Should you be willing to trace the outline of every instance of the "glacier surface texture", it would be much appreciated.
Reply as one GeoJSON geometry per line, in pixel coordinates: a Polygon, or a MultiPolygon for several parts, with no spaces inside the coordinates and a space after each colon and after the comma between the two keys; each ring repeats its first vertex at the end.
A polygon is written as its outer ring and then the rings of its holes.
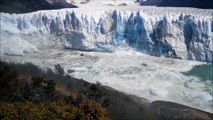
{"type": "Polygon", "coordinates": [[[1,54],[18,55],[24,55],[25,53],[29,53],[39,51],[39,49],[48,48],[64,48],[91,51],[114,52],[119,47],[138,51],[156,56],[162,56],[181,59],[185,59],[212,62],[213,58],[213,18],[211,14],[201,15],[195,15],[197,14],[190,15],[182,13],[175,13],[171,14],[167,13],[161,14],[150,14],[147,12],[139,11],[110,10],[94,14],[92,13],[86,13],[72,9],[63,9],[64,10],[41,11],[23,14],[13,14],[1,13],[1,54]]]}

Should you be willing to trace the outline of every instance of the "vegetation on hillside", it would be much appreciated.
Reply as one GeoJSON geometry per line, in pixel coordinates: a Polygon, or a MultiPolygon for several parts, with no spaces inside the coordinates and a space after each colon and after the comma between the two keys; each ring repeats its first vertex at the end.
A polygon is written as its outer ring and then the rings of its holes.
{"type": "Polygon", "coordinates": [[[49,119],[54,120],[58,119],[67,120],[108,120],[109,118],[107,108],[103,107],[105,99],[103,97],[103,93],[99,92],[97,88],[93,86],[93,89],[78,92],[59,84],[53,80],[48,80],[43,77],[35,77],[27,75],[22,75],[18,74],[14,71],[5,66],[1,66],[0,69],[0,120],[13,120],[17,119],[38,120],[49,119]]]}

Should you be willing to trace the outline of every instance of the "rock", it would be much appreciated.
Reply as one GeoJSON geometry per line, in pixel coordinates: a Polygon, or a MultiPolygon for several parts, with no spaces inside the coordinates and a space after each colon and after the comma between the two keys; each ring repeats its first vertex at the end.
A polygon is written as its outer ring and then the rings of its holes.
{"type": "Polygon", "coordinates": [[[156,101],[152,103],[151,102],[151,107],[152,111],[156,116],[158,119],[159,120],[212,120],[213,114],[209,113],[199,110],[195,109],[182,105],[170,102],[160,101],[156,101]]]}

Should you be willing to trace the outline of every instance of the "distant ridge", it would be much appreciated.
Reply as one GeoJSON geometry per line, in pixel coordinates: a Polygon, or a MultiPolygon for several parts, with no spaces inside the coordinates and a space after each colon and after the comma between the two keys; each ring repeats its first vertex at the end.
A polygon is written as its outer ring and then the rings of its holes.
{"type": "Polygon", "coordinates": [[[141,1],[140,4],[144,6],[147,5],[147,6],[152,5],[156,6],[162,2],[162,0],[149,0],[145,1],[141,1]]]}
{"type": "Polygon", "coordinates": [[[145,6],[149,5],[153,5],[161,7],[192,7],[206,9],[213,9],[213,0],[148,0],[146,1],[140,1],[140,5],[144,6],[145,4],[145,6]]]}
{"type": "Polygon", "coordinates": [[[24,13],[36,11],[41,10],[60,9],[65,8],[76,8],[78,7],[74,5],[65,1],[66,0],[1,0],[0,3],[0,12],[13,13],[24,13]]]}

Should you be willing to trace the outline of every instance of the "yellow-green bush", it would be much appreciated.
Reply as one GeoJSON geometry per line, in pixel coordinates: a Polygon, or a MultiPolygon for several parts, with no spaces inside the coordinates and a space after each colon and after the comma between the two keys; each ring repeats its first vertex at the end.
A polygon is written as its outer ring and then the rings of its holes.
{"type": "Polygon", "coordinates": [[[15,105],[13,104],[2,104],[1,102],[0,107],[0,119],[3,120],[14,120],[18,118],[19,117],[18,112],[15,105]]]}
{"type": "Polygon", "coordinates": [[[95,102],[91,101],[88,101],[78,107],[73,105],[68,104],[56,103],[43,104],[39,105],[32,103],[29,102],[25,103],[18,103],[14,104],[10,103],[0,103],[0,119],[3,120],[15,120],[19,119],[24,120],[45,120],[43,119],[52,120],[72,120],[76,119],[83,120],[109,120],[108,114],[106,109],[104,108],[99,104],[95,102]]]}
{"type": "Polygon", "coordinates": [[[52,103],[50,104],[49,104],[45,107],[47,108],[49,113],[53,120],[54,119],[58,119],[67,120],[71,120],[75,119],[78,113],[78,108],[76,106],[65,104],[60,104],[62,103],[58,104],[56,103],[52,103]]]}
{"type": "Polygon", "coordinates": [[[79,114],[80,112],[79,116],[81,120],[109,120],[109,115],[108,117],[107,109],[104,108],[99,104],[93,101],[88,101],[86,102],[80,106],[80,107],[79,111],[80,110],[79,114]]]}

